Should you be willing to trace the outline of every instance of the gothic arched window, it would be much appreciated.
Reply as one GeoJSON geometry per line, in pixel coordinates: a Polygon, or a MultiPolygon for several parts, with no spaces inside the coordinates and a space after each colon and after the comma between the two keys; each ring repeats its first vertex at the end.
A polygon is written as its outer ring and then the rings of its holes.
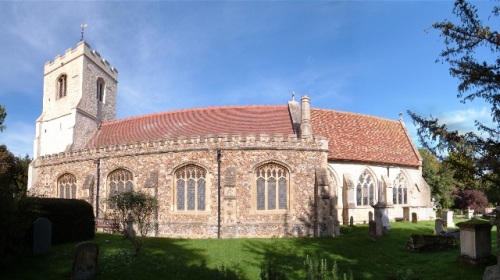
{"type": "MultiPolygon", "coordinates": [[[[129,171],[121,168],[113,171],[108,175],[109,191],[109,197],[115,195],[120,194],[126,191],[133,191],[133,174],[129,171]]],[[[114,208],[114,204],[110,203],[110,208],[114,208]]]]}
{"type": "Polygon", "coordinates": [[[257,168],[255,172],[256,180],[256,210],[286,210],[288,207],[288,194],[289,172],[285,167],[275,163],[268,163],[257,168]]]}
{"type": "Polygon", "coordinates": [[[404,173],[400,172],[393,182],[393,204],[406,204],[408,203],[407,194],[407,186],[408,186],[406,178],[403,174],[404,173]]]}
{"type": "Polygon", "coordinates": [[[57,99],[60,99],[66,96],[67,94],[67,75],[63,74],[64,75],[60,75],[57,80],[57,99]]]}
{"type": "Polygon", "coordinates": [[[76,199],[76,189],[77,191],[76,182],[76,176],[70,173],[66,173],[64,174],[58,178],[57,183],[59,195],[59,198],[64,198],[68,199],[73,198],[71,199],[76,199]]]}
{"type": "Polygon", "coordinates": [[[376,189],[376,184],[373,179],[373,176],[366,170],[359,176],[357,184],[356,189],[357,206],[367,206],[375,204],[376,200],[375,193],[376,195],[375,187],[376,189]]]}
{"type": "Polygon", "coordinates": [[[176,209],[179,211],[204,211],[206,207],[206,177],[207,173],[205,169],[193,164],[184,166],[175,171],[175,179],[176,209]]]}
{"type": "Polygon", "coordinates": [[[97,86],[96,91],[96,97],[98,101],[103,102],[104,102],[105,94],[105,84],[104,79],[98,77],[96,85],[97,86]]]}

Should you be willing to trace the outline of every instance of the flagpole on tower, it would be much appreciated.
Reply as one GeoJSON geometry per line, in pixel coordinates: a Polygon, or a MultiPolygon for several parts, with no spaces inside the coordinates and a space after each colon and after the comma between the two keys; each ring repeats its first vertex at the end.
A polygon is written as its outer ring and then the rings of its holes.
{"type": "Polygon", "coordinates": [[[84,41],[84,29],[87,28],[87,24],[81,24],[81,40],[79,41],[84,41]]]}

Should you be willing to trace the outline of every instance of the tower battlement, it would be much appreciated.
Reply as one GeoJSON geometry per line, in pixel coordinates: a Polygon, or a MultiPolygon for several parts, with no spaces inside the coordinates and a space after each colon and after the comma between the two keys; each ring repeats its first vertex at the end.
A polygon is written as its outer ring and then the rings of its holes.
{"type": "Polygon", "coordinates": [[[75,49],[70,48],[66,51],[64,55],[57,55],[53,61],[49,61],[45,63],[44,68],[44,76],[52,72],[77,58],[81,56],[85,56],[92,61],[104,71],[112,78],[117,82],[118,76],[118,70],[110,65],[110,64],[106,59],[102,58],[100,54],[96,51],[91,49],[89,44],[85,41],[80,41],[77,45],[75,49]]]}

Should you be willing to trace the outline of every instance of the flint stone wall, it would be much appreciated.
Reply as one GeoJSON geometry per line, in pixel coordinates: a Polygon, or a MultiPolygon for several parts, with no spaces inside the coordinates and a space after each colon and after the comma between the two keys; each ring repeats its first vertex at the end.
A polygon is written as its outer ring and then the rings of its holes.
{"type": "Polygon", "coordinates": [[[89,186],[89,177],[97,178],[96,160],[100,161],[99,200],[99,217],[105,216],[108,209],[105,201],[108,191],[107,175],[120,167],[132,172],[134,176],[134,189],[157,195],[160,205],[158,216],[157,236],[200,238],[217,236],[217,149],[221,150],[222,155],[221,168],[221,214],[223,218],[221,230],[222,237],[260,237],[309,236],[313,234],[314,200],[315,172],[316,167],[327,167],[327,140],[323,138],[299,139],[294,135],[261,135],[233,136],[214,136],[172,139],[90,149],[41,157],[34,161],[33,167],[38,179],[30,190],[31,195],[57,197],[57,179],[65,173],[75,174],[77,181],[77,198],[87,200],[96,206],[95,197],[97,182],[89,186]],[[270,161],[285,166],[289,172],[288,210],[257,211],[255,200],[255,168],[270,161]],[[206,184],[207,198],[205,211],[181,212],[175,210],[174,197],[174,171],[187,164],[195,164],[207,170],[206,184]],[[157,174],[158,181],[156,185],[151,183],[151,174],[157,174]],[[230,175],[224,173],[225,169],[231,169],[230,175]]]}

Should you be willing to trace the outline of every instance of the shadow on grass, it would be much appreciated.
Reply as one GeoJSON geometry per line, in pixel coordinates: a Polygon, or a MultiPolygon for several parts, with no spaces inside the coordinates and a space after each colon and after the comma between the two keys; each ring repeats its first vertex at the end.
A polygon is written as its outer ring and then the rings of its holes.
{"type": "MultiPolygon", "coordinates": [[[[140,255],[133,257],[134,249],[129,242],[120,235],[98,233],[92,241],[98,244],[100,248],[96,279],[184,279],[241,279],[235,272],[222,265],[215,267],[207,265],[207,253],[202,249],[193,248],[187,245],[191,240],[156,238],[147,239],[143,250],[140,255]]],[[[27,255],[21,257],[16,261],[16,265],[2,272],[1,279],[71,279],[71,272],[73,257],[73,252],[76,242],[52,247],[52,251],[49,255],[35,257],[27,255]]]]}
{"type": "Polygon", "coordinates": [[[351,270],[355,279],[480,279],[485,269],[486,265],[473,266],[465,265],[457,260],[460,253],[460,247],[443,251],[425,252],[410,252],[406,247],[410,234],[432,234],[433,222],[429,221],[416,224],[405,222],[392,223],[392,231],[387,235],[373,241],[368,238],[368,225],[342,226],[341,231],[343,236],[335,237],[309,238],[277,239],[269,244],[258,241],[248,241],[244,249],[247,253],[261,256],[261,258],[253,260],[252,266],[265,267],[270,264],[276,269],[284,272],[288,279],[304,279],[305,274],[304,267],[304,261],[307,255],[318,260],[325,259],[330,269],[336,261],[341,275],[351,270]],[[406,278],[400,278],[403,274],[406,278]]]}

